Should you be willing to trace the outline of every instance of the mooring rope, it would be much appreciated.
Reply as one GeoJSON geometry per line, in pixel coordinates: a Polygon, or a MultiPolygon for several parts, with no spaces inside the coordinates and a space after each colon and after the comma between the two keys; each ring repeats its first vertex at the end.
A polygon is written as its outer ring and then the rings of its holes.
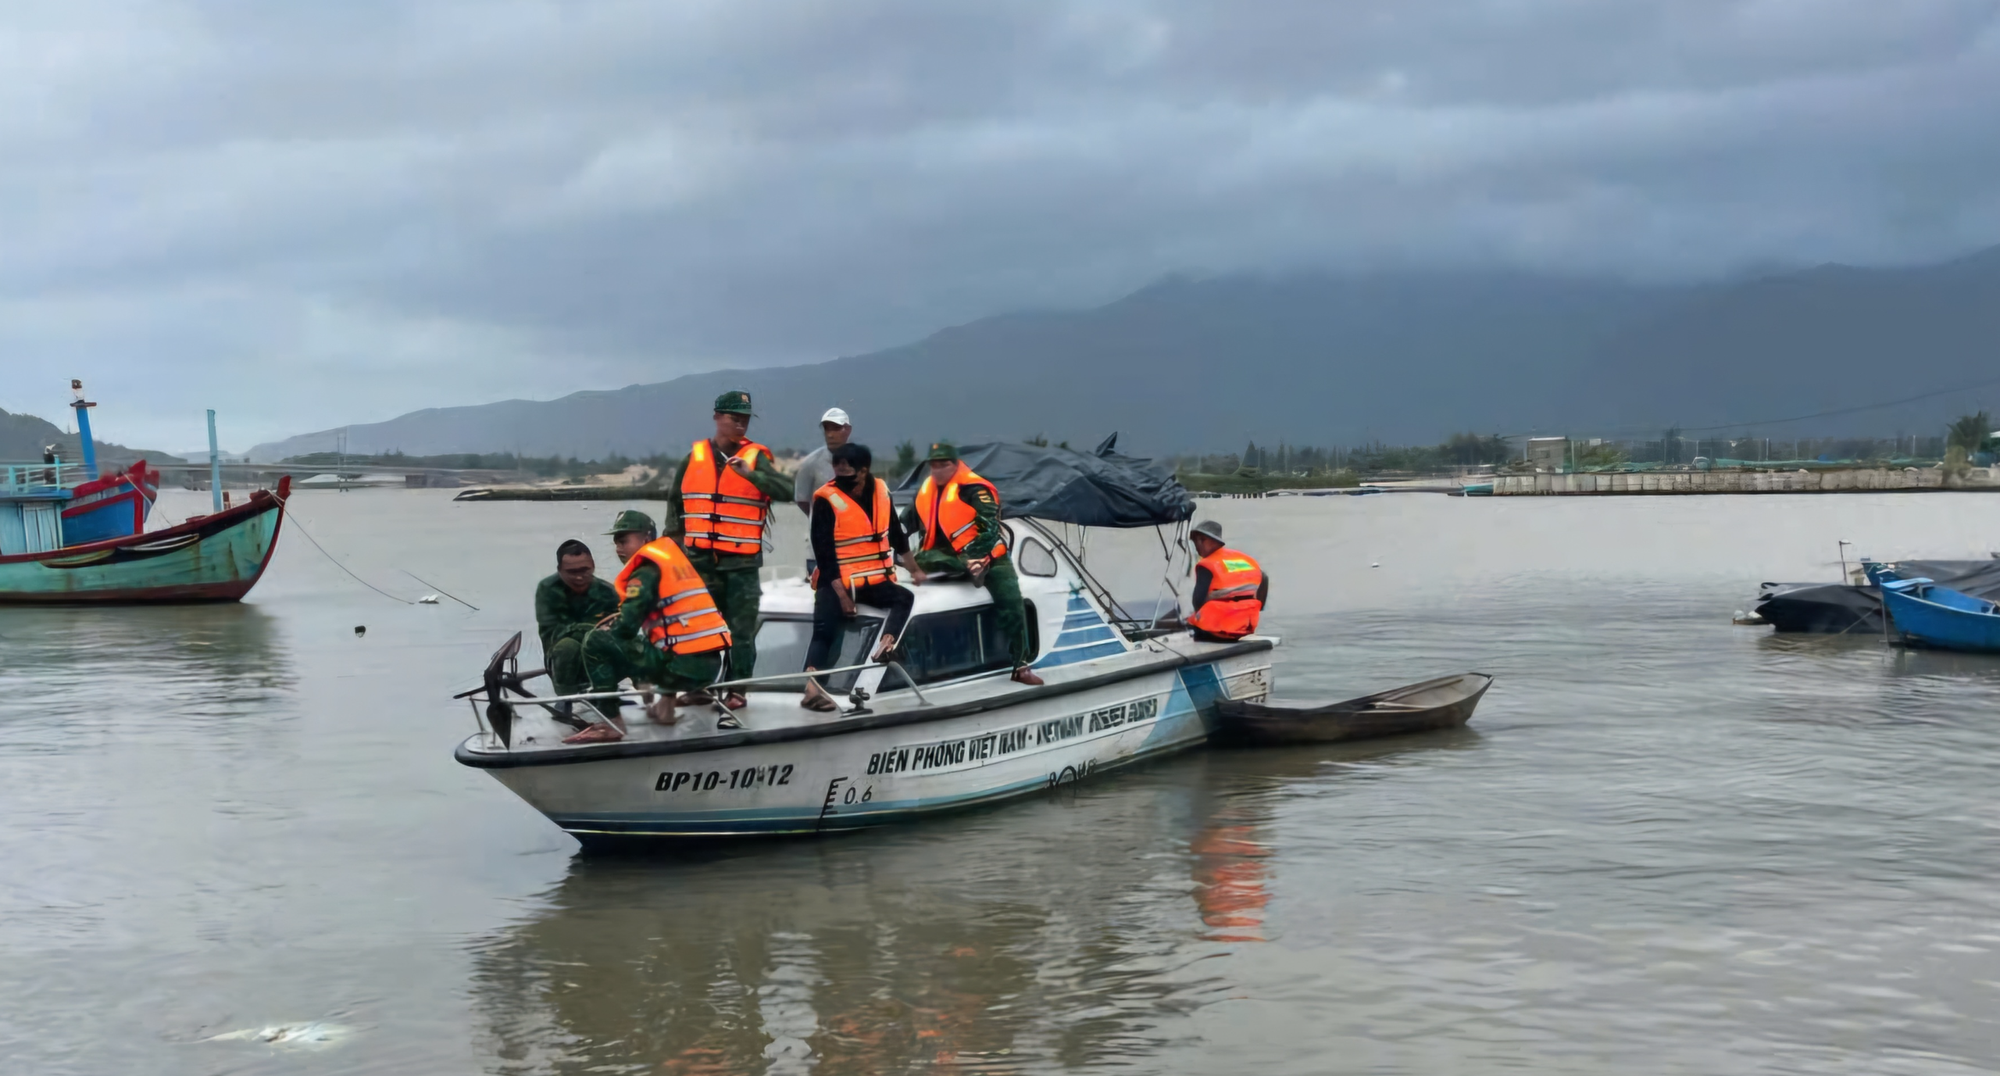
{"type": "Polygon", "coordinates": [[[416,605],[416,602],[396,596],[370,583],[349,569],[324,548],[310,533],[296,517],[292,517],[287,510],[286,515],[291,518],[295,529],[300,533],[333,564],[356,581],[371,590],[401,604],[416,605]]]}

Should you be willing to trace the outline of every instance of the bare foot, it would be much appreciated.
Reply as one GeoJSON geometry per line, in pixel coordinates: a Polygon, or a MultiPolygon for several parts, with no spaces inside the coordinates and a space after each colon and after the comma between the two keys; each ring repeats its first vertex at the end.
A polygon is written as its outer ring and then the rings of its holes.
{"type": "Polygon", "coordinates": [[[647,715],[654,723],[662,725],[674,725],[677,720],[674,697],[670,695],[662,695],[649,704],[646,708],[647,715]]]}
{"type": "Polygon", "coordinates": [[[741,692],[732,690],[723,701],[724,706],[731,710],[739,710],[747,706],[747,697],[741,692]]]}

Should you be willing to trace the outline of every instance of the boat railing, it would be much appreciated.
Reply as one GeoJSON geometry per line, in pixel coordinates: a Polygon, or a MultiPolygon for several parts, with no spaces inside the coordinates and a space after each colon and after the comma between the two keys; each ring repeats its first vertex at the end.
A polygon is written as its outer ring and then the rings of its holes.
{"type": "Polygon", "coordinates": [[[0,463],[0,493],[18,494],[51,493],[78,485],[86,479],[82,464],[66,463],[59,459],[53,462],[0,463]]]}
{"type": "MultiPolygon", "coordinates": [[[[536,706],[551,710],[558,703],[591,701],[609,699],[647,699],[663,693],[658,689],[640,688],[585,692],[550,696],[507,697],[504,688],[499,699],[492,698],[486,689],[481,688],[455,696],[472,702],[475,718],[482,732],[491,733],[478,704],[500,702],[509,707],[536,706]]],[[[863,663],[808,672],[797,672],[719,681],[703,689],[712,693],[723,690],[784,683],[801,683],[808,678],[875,669],[892,670],[903,677],[903,686],[908,686],[921,705],[930,705],[915,680],[898,661],[863,663]]],[[[848,693],[858,709],[868,696],[858,690],[848,693]]],[[[545,674],[546,670],[539,670],[522,676],[527,680],[545,674]]]]}

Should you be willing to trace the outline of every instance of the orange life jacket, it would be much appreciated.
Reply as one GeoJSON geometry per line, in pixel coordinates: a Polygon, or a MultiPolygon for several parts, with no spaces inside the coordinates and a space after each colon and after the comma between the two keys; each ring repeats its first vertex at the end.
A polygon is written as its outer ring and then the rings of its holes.
{"type": "MultiPolygon", "coordinates": [[[[940,528],[953,553],[961,553],[977,536],[976,526],[977,514],[975,507],[960,497],[960,486],[975,485],[984,487],[992,497],[995,504],[1000,504],[997,489],[990,481],[981,478],[960,460],[957,471],[939,494],[932,477],[927,476],[916,495],[915,506],[923,525],[925,549],[934,548],[940,528]]],[[[997,540],[990,555],[995,560],[1006,555],[1004,540],[997,540]]]]}
{"type": "Polygon", "coordinates": [[[1259,564],[1245,553],[1225,548],[1198,562],[1197,567],[1209,569],[1211,580],[1204,604],[1186,621],[1190,626],[1221,638],[1238,639],[1255,632],[1262,606],[1257,595],[1264,578],[1259,564]]]}
{"type": "Polygon", "coordinates": [[[826,500],[834,513],[834,543],[841,581],[851,594],[859,586],[894,581],[893,555],[889,537],[891,506],[885,483],[871,477],[873,488],[873,517],[854,500],[839,490],[832,481],[814,491],[814,498],[826,500]]]}
{"type": "MultiPolygon", "coordinates": [[[[706,439],[693,443],[688,465],[680,478],[685,539],[690,547],[731,554],[760,553],[771,499],[758,488],[726,465],[717,468],[711,443],[706,439]]],[[[747,440],[740,444],[737,455],[754,468],[759,454],[770,454],[764,446],[747,440]]]]}
{"type": "Polygon", "coordinates": [[[651,601],[652,608],[640,627],[647,641],[660,650],[686,655],[725,649],[732,645],[731,632],[696,570],[680,547],[671,538],[659,538],[641,548],[623,568],[613,584],[626,601],[651,601]],[[657,565],[661,575],[657,593],[651,596],[635,593],[632,577],[643,561],[657,565]]]}

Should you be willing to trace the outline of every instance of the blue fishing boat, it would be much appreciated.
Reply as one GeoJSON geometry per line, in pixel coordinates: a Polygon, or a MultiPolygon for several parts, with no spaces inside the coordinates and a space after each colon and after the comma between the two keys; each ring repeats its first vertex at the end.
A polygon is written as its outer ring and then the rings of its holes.
{"type": "Polygon", "coordinates": [[[2000,604],[1939,585],[1928,578],[1884,578],[1880,582],[1882,597],[1893,628],[1906,642],[1953,650],[2000,653],[2000,604]]]}
{"type": "Polygon", "coordinates": [[[220,492],[215,493],[215,511],[157,531],[144,530],[158,491],[159,475],[142,460],[110,474],[99,474],[87,409],[95,405],[83,399],[80,382],[72,382],[83,463],[64,462],[52,450],[36,463],[0,464],[0,603],[169,602],[232,601],[242,598],[261,576],[274,548],[291,479],[282,477],[275,492],[259,490],[239,506],[224,509],[220,492]]]}

